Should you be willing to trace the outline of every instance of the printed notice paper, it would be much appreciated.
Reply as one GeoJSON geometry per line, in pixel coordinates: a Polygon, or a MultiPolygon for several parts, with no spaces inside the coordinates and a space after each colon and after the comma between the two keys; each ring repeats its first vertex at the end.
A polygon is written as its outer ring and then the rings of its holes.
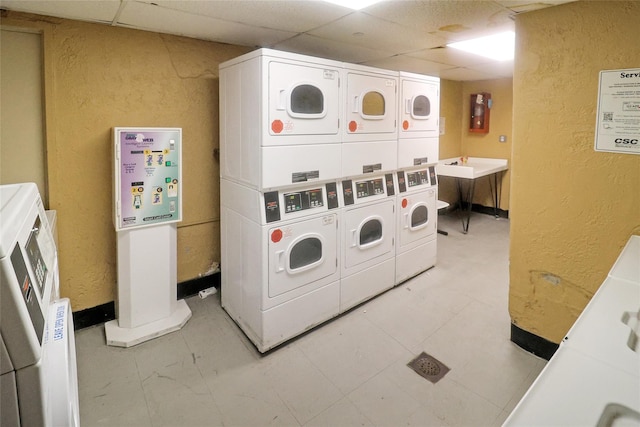
{"type": "Polygon", "coordinates": [[[595,140],[595,151],[601,151],[632,154],[640,154],[640,68],[634,69],[612,70],[602,70],[599,75],[599,88],[595,140]]]}
{"type": "Polygon", "coordinates": [[[181,221],[181,142],[182,132],[181,128],[114,128],[114,147],[115,159],[114,182],[115,210],[114,223],[116,231],[164,223],[181,221]]]}

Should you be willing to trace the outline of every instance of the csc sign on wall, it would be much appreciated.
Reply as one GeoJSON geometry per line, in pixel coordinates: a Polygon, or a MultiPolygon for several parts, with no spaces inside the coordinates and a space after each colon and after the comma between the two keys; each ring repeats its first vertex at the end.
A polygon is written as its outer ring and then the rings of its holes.
{"type": "Polygon", "coordinates": [[[595,150],[600,151],[633,154],[640,154],[640,68],[636,69],[614,70],[604,70],[599,73],[599,85],[598,102],[595,137],[595,150]]]}

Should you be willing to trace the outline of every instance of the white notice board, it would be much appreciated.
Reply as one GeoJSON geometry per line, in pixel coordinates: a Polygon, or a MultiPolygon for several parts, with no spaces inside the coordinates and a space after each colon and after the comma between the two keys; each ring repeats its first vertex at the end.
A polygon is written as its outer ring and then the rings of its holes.
{"type": "Polygon", "coordinates": [[[599,73],[599,88],[595,138],[595,151],[601,151],[632,154],[640,154],[640,68],[633,69],[604,70],[599,73]]]}
{"type": "Polygon", "coordinates": [[[182,221],[182,211],[181,152],[182,128],[126,128],[116,127],[114,131],[114,224],[117,231],[165,223],[182,221]]]}

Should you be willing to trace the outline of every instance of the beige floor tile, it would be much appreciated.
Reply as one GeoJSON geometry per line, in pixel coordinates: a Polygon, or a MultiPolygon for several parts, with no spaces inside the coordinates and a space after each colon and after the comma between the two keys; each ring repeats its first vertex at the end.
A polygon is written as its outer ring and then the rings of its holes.
{"type": "Polygon", "coordinates": [[[302,426],[500,426],[547,363],[510,343],[510,320],[508,312],[509,221],[473,213],[468,235],[462,234],[460,221],[453,213],[443,218],[440,226],[450,232],[449,236],[438,235],[438,262],[435,267],[343,315],[267,353],[261,355],[220,306],[220,293],[201,300],[197,296],[186,299],[194,315],[181,330],[128,349],[106,346],[103,325],[76,332],[81,420],[82,427],[101,426],[302,426]],[[407,367],[407,363],[424,350],[452,369],[438,384],[432,384],[407,367]]]}
{"type": "Polygon", "coordinates": [[[348,395],[349,400],[376,426],[391,426],[406,425],[408,421],[416,411],[420,408],[420,404],[411,396],[383,375],[377,375],[359,387],[348,395]]]}
{"type": "Polygon", "coordinates": [[[348,397],[344,397],[308,422],[303,426],[308,427],[322,427],[331,426],[342,427],[371,426],[375,425],[351,402],[348,397]]]}

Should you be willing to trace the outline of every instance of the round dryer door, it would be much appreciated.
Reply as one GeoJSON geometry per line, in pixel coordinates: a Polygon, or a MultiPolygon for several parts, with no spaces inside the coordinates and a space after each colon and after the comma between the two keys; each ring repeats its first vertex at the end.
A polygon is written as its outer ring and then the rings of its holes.
{"type": "Polygon", "coordinates": [[[435,195],[435,190],[429,190],[407,196],[399,204],[400,206],[398,226],[399,232],[399,247],[427,238],[431,237],[435,238],[436,231],[437,213],[435,195]]]}
{"type": "Polygon", "coordinates": [[[395,232],[394,224],[395,220],[394,205],[393,201],[389,200],[384,202],[361,207],[344,212],[344,235],[345,267],[349,268],[387,254],[393,250],[393,240],[395,232]]]}
{"type": "Polygon", "coordinates": [[[325,277],[337,274],[337,241],[336,218],[334,214],[305,220],[299,222],[269,229],[269,280],[268,291],[269,297],[274,297],[295,289],[305,286],[312,286],[325,277]]]}

